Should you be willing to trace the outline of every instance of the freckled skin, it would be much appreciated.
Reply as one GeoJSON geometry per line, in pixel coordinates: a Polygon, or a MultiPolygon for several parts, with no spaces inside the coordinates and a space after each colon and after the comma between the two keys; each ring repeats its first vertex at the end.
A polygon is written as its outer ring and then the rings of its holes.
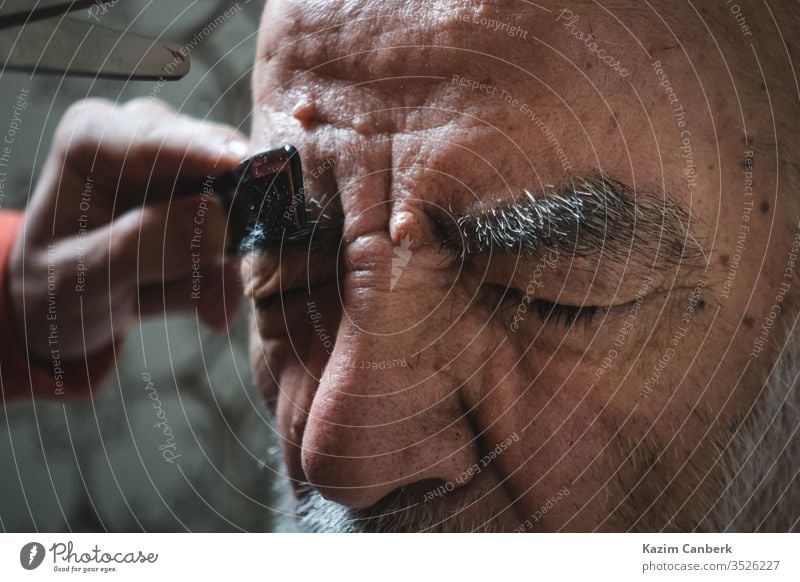
{"type": "MultiPolygon", "coordinates": [[[[570,8],[632,73],[622,79],[555,20],[563,4],[544,3],[550,12],[522,3],[406,2],[400,7],[377,1],[273,2],[266,5],[254,77],[254,139],[258,147],[291,142],[302,152],[309,196],[331,202],[344,216],[344,241],[307,270],[305,253],[247,258],[242,271],[252,295],[260,298],[290,288],[303,290],[269,312],[254,315],[251,355],[258,384],[275,410],[291,479],[312,483],[326,498],[356,509],[369,507],[399,487],[430,479],[460,483],[452,497],[438,502],[445,516],[460,492],[483,492],[486,498],[465,510],[474,524],[489,523],[501,530],[568,531],[692,528],[718,493],[714,478],[703,479],[713,463],[712,440],[750,405],[773,355],[767,354],[736,384],[752,346],[752,318],[739,325],[745,311],[759,321],[773,299],[752,289],[773,288],[780,280],[793,229],[790,206],[774,175],[774,148],[743,142],[741,113],[730,93],[740,91],[747,128],[755,135],[773,135],[770,113],[755,101],[761,78],[749,74],[750,50],[737,61],[737,30],[722,11],[711,19],[733,65],[733,79],[701,23],[669,2],[654,2],[661,15],[680,29],[685,55],[658,17],[635,2],[615,2],[615,13],[631,32],[600,9],[583,3],[570,8]],[[509,328],[516,304],[500,314],[490,312],[489,288],[510,284],[524,295],[531,267],[524,258],[455,264],[438,243],[437,222],[485,203],[518,199],[523,188],[535,190],[599,169],[637,187],[669,196],[692,214],[694,236],[710,254],[708,267],[681,265],[660,274],[610,367],[603,368],[643,278],[602,259],[589,273],[563,264],[547,271],[542,300],[609,307],[625,297],[625,306],[602,310],[591,325],[555,326],[528,309],[517,332],[509,328]],[[749,234],[729,296],[721,295],[742,222],[744,188],[741,163],[745,148],[754,149],[759,193],[771,199],[748,219],[749,234]],[[659,59],[685,109],[698,176],[693,189],[685,179],[681,137],[672,108],[650,65],[659,59]],[[520,439],[471,479],[458,477],[511,434],[520,439]],[[472,22],[477,17],[512,23],[529,32],[524,41],[472,22]],[[570,163],[567,170],[544,132],[525,112],[536,111],[559,141],[570,163]],[[645,397],[642,388],[673,341],[677,342],[670,361],[645,397]],[[361,368],[358,362],[402,359],[414,365],[386,370],[361,368]],[[563,487],[570,494],[535,521],[530,517],[563,487]],[[725,88],[708,110],[705,85],[725,88]],[[454,76],[497,88],[474,90],[453,81],[454,76]],[[690,66],[702,61],[702,85],[690,66]],[[687,333],[674,340],[688,312],[687,333]],[[284,278],[274,276],[283,262],[284,278]],[[335,340],[326,348],[322,334],[335,340]]],[[[754,15],[752,25],[773,37],[766,19],[754,15]]]]}

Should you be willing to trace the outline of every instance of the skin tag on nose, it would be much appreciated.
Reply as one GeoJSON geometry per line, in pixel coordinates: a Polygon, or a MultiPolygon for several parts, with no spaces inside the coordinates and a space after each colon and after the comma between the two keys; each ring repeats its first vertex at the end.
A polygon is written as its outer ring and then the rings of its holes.
{"type": "Polygon", "coordinates": [[[228,239],[226,249],[229,254],[244,254],[257,250],[279,245],[285,237],[294,235],[305,229],[307,223],[301,161],[298,150],[289,144],[281,147],[259,153],[247,159],[224,177],[222,191],[217,191],[226,210],[228,239]]]}

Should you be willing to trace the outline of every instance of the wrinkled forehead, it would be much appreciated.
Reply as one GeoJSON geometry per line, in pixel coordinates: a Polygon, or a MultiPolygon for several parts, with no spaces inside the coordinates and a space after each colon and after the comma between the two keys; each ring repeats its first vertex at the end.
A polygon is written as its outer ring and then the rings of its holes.
{"type": "MultiPolygon", "coordinates": [[[[570,44],[563,32],[555,29],[557,22],[566,20],[572,13],[561,6],[524,2],[464,2],[451,0],[398,2],[335,0],[324,0],[317,2],[269,1],[262,22],[259,55],[275,55],[287,69],[312,70],[316,75],[353,82],[386,80],[385,86],[394,89],[399,101],[402,94],[402,84],[398,77],[431,77],[432,81],[458,72],[464,76],[477,77],[500,74],[510,80],[524,81],[533,64],[547,62],[550,69],[563,74],[569,63],[563,62],[571,51],[557,54],[570,44]]],[[[611,16],[584,4],[580,10],[587,25],[600,35],[611,26],[621,29],[611,16]]]]}
{"type": "MultiPolygon", "coordinates": [[[[550,111],[582,105],[587,97],[607,101],[606,109],[635,106],[640,96],[630,90],[633,85],[644,100],[655,102],[660,93],[657,76],[650,66],[659,61],[669,64],[674,83],[688,85],[683,100],[705,100],[703,82],[737,69],[736,58],[752,56],[746,49],[743,29],[724,6],[695,13],[691,7],[664,0],[643,3],[632,0],[603,3],[504,1],[467,2],[454,0],[389,2],[373,0],[274,0],[267,3],[261,27],[254,79],[257,105],[286,107],[287,102],[319,99],[321,93],[340,117],[355,116],[359,111],[403,107],[417,107],[440,101],[446,106],[456,84],[470,89],[470,99],[452,102],[464,109],[462,101],[482,104],[481,114],[536,106],[550,111]]],[[[399,128],[381,126],[379,122],[408,121],[402,111],[369,121],[383,132],[399,128]]]]}
{"type": "MultiPolygon", "coordinates": [[[[656,145],[651,128],[661,120],[672,130],[673,102],[665,86],[690,108],[697,143],[716,147],[711,111],[730,110],[733,102],[717,83],[712,94],[704,85],[734,65],[736,42],[744,33],[734,17],[723,7],[701,17],[690,8],[659,0],[645,4],[637,0],[603,3],[417,1],[397,2],[340,0],[268,1],[262,21],[254,80],[256,126],[265,139],[303,140],[309,134],[293,118],[304,119],[304,104],[313,103],[307,118],[341,131],[316,132],[304,151],[322,169],[327,158],[340,163],[347,155],[347,141],[372,153],[363,160],[382,160],[367,169],[354,162],[346,167],[355,174],[425,158],[427,168],[443,175],[459,174],[467,188],[479,193],[521,191],[521,187],[564,180],[599,167],[624,180],[636,172],[634,163],[654,170],[679,157],[679,144],[656,145]],[[460,154],[474,157],[471,164],[460,163],[455,173],[449,164],[460,154]],[[436,128],[436,147],[419,139],[436,128]],[[500,169],[486,180],[486,159],[500,169]],[[407,152],[408,160],[392,159],[398,151],[407,152]],[[713,21],[718,28],[712,38],[706,31],[713,21]],[[391,145],[381,141],[380,135],[394,135],[391,145]],[[653,66],[663,62],[665,70],[653,66]]],[[[660,185],[665,178],[639,171],[639,178],[660,185]]],[[[680,178],[668,187],[689,197],[680,178]]],[[[674,130],[659,135],[678,136],[674,130]]],[[[409,183],[417,178],[407,171],[409,183]]]]}
{"type": "Polygon", "coordinates": [[[437,74],[457,66],[468,67],[482,56],[500,53],[510,56],[521,51],[526,37],[546,31],[545,18],[552,22],[552,12],[517,2],[504,4],[457,2],[445,0],[437,2],[391,2],[334,0],[318,2],[270,2],[267,6],[262,27],[262,54],[276,51],[284,38],[300,39],[296,55],[307,67],[310,57],[323,73],[353,80],[382,78],[404,70],[418,73],[437,74]],[[397,51],[402,51],[405,46],[413,57],[405,62],[397,58],[397,51]],[[439,58],[425,58],[419,49],[428,49],[439,58]],[[443,48],[450,49],[446,63],[441,61],[443,48]],[[387,54],[387,47],[392,47],[391,54],[387,54]]]}
{"type": "Polygon", "coordinates": [[[545,60],[552,66],[576,56],[575,65],[587,62],[585,52],[595,40],[600,48],[647,53],[661,48],[688,49],[711,30],[720,43],[727,36],[753,34],[749,29],[743,30],[736,16],[724,7],[702,8],[700,12],[670,0],[655,0],[645,3],[638,0],[618,0],[604,3],[512,0],[485,1],[417,0],[390,2],[379,0],[271,0],[266,7],[261,28],[259,55],[273,55],[283,51],[299,67],[316,67],[319,73],[354,81],[380,78],[405,73],[438,75],[460,68],[465,71],[492,70],[497,66],[517,64],[522,67],[545,60]],[[407,60],[398,57],[403,54],[409,55],[407,60]]]}
{"type": "MultiPolygon", "coordinates": [[[[449,123],[448,108],[469,115],[475,109],[481,119],[492,121],[534,108],[554,110],[570,106],[582,96],[593,93],[618,94],[629,84],[624,75],[634,66],[633,58],[622,58],[639,40],[624,37],[626,30],[613,16],[583,3],[576,25],[567,25],[578,14],[560,6],[517,1],[505,2],[419,1],[399,2],[336,0],[293,2],[277,0],[268,2],[263,16],[254,79],[255,105],[278,111],[306,102],[315,102],[318,122],[369,126],[384,133],[420,130],[449,123]],[[606,65],[574,33],[595,35],[603,48],[606,65]],[[416,111],[412,116],[408,109],[432,106],[437,110],[416,111]],[[371,118],[358,118],[365,112],[371,112],[371,118]]],[[[467,116],[460,123],[471,124],[467,116]]]]}

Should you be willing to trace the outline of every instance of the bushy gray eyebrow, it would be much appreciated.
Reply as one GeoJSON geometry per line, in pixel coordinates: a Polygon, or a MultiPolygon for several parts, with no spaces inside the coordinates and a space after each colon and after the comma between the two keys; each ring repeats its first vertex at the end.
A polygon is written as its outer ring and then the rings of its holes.
{"type": "Polygon", "coordinates": [[[639,191],[616,179],[598,173],[590,176],[573,178],[568,185],[547,188],[537,195],[526,189],[517,200],[496,206],[482,204],[469,213],[439,223],[445,246],[463,258],[473,255],[523,253],[536,257],[555,253],[565,259],[602,255],[618,262],[635,262],[636,266],[655,269],[686,264],[701,264],[706,254],[692,233],[692,217],[668,195],[639,191]]]}

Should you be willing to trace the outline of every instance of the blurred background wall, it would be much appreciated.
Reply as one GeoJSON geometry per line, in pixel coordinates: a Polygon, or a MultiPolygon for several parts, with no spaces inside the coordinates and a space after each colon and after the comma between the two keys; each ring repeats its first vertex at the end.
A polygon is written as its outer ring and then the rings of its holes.
{"type": "MultiPolygon", "coordinates": [[[[262,404],[252,388],[246,353],[246,308],[229,335],[200,328],[194,316],[147,321],[129,335],[111,378],[89,401],[66,405],[56,401],[7,405],[0,421],[0,528],[4,531],[166,531],[271,530],[275,524],[271,491],[274,473],[264,462],[273,446],[273,433],[262,404]],[[172,464],[165,462],[159,449],[163,439],[146,378],[152,382],[174,434],[175,453],[181,456],[172,464]]],[[[249,82],[259,17],[265,0],[180,0],[167,2],[118,0],[104,12],[96,9],[92,13],[105,26],[168,39],[191,49],[192,72],[185,80],[158,87],[152,82],[127,83],[3,73],[0,85],[0,131],[9,125],[18,94],[28,88],[29,102],[12,148],[12,162],[1,208],[24,208],[61,114],[73,102],[90,95],[120,101],[157,92],[159,97],[186,114],[225,122],[249,132],[250,98],[249,82]]]]}

